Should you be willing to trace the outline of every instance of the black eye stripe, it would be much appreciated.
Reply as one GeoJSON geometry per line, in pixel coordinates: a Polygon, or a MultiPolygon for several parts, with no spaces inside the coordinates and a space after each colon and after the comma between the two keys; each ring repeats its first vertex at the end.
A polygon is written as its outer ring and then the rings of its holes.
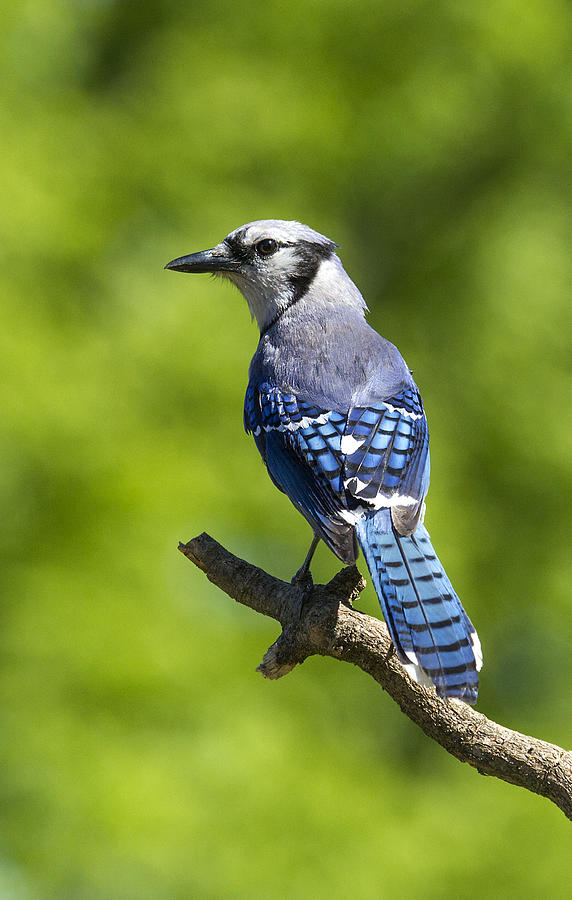
{"type": "Polygon", "coordinates": [[[235,237],[229,237],[225,238],[225,242],[232,252],[235,259],[241,262],[250,262],[254,256],[254,249],[252,246],[248,246],[243,243],[239,235],[235,237]]]}
{"type": "Polygon", "coordinates": [[[281,241],[271,238],[263,238],[252,244],[244,243],[244,235],[238,234],[234,236],[225,238],[224,242],[231,250],[235,259],[242,263],[252,263],[257,256],[263,258],[272,256],[279,248],[290,247],[298,258],[302,258],[306,264],[312,256],[318,259],[325,259],[332,256],[336,246],[332,243],[326,244],[308,241],[281,241]],[[269,246],[267,252],[261,251],[261,244],[273,245],[271,251],[269,246]]]}

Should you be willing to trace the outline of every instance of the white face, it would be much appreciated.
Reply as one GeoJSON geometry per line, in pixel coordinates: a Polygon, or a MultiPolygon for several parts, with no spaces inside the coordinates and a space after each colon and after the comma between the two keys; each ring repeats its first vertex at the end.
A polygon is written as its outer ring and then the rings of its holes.
{"type": "Polygon", "coordinates": [[[336,244],[301,223],[276,220],[264,220],[246,225],[230,233],[215,250],[221,253],[230,253],[237,264],[237,269],[220,272],[236,284],[247,300],[252,316],[256,318],[262,331],[287,306],[308,290],[322,263],[333,256],[336,244]]]}

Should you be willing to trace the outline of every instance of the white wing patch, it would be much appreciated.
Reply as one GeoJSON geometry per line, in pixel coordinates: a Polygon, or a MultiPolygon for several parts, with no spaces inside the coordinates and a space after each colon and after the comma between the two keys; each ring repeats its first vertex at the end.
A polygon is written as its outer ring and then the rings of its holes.
{"type": "Polygon", "coordinates": [[[315,417],[310,417],[306,416],[297,421],[291,422],[281,423],[277,426],[271,425],[257,426],[252,432],[255,437],[260,435],[262,430],[267,433],[272,431],[283,432],[295,432],[300,429],[308,428],[311,425],[319,425],[327,422],[332,412],[327,412],[315,417]]]}
{"type": "MultiPolygon", "coordinates": [[[[419,499],[408,495],[400,494],[394,494],[389,497],[379,493],[373,498],[366,500],[368,509],[376,509],[404,506],[414,506],[419,503],[419,499]]],[[[352,495],[358,499],[364,499],[359,497],[360,492],[368,485],[355,476],[352,477],[344,481],[344,486],[352,495]]]]}
{"type": "Polygon", "coordinates": [[[350,456],[361,448],[366,439],[365,435],[362,439],[356,439],[352,434],[344,434],[341,440],[341,450],[343,454],[350,456]]]}
{"type": "Polygon", "coordinates": [[[298,430],[307,428],[311,425],[316,425],[325,424],[328,420],[332,412],[325,412],[316,417],[303,417],[299,420],[294,422],[290,421],[286,423],[282,423],[278,426],[264,426],[264,431],[294,432],[298,430]]]}
{"type": "Polygon", "coordinates": [[[415,413],[399,407],[394,406],[388,402],[384,402],[385,407],[391,412],[396,412],[401,415],[412,420],[417,420],[423,417],[424,413],[415,413]]]}

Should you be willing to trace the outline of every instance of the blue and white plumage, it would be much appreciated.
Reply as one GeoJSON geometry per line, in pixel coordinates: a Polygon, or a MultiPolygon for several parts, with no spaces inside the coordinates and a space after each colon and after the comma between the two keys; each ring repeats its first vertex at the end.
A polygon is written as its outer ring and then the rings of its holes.
{"type": "Polygon", "coordinates": [[[428,427],[420,394],[399,351],[365,322],[366,303],[342,266],[334,242],[298,222],[263,220],[237,228],[213,249],[173,260],[166,268],[189,272],[209,272],[227,277],[241,290],[260,329],[260,342],[251,363],[244,407],[244,428],[252,434],[272,480],[306,518],[315,533],[346,564],[354,563],[361,547],[398,655],[410,675],[423,684],[433,684],[438,694],[475,703],[482,659],[477,635],[435,553],[423,522],[429,479],[428,427]]]}

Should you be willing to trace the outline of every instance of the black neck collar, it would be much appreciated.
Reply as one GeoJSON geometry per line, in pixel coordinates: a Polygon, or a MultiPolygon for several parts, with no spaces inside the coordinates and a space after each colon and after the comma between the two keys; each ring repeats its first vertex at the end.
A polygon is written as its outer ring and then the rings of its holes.
{"type": "Polygon", "coordinates": [[[261,332],[261,338],[274,326],[281,316],[307,294],[313,281],[317,274],[323,260],[332,256],[334,245],[326,245],[309,242],[301,242],[297,248],[297,270],[295,274],[291,274],[288,279],[292,292],[289,300],[276,314],[268,324],[261,332]]]}
{"type": "Polygon", "coordinates": [[[282,316],[285,313],[301,299],[303,295],[297,295],[295,294],[275,315],[260,333],[260,339],[273,327],[282,316]]]}

